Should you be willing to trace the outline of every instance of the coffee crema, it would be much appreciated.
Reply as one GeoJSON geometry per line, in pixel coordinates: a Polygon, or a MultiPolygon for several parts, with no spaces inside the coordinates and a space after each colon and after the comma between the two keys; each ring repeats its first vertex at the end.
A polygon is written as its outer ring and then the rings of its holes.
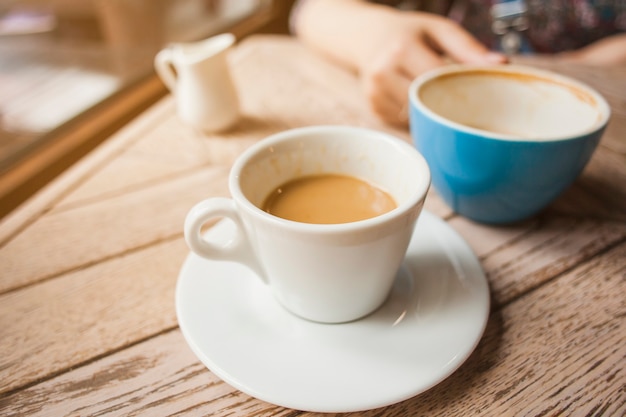
{"type": "Polygon", "coordinates": [[[321,174],[301,177],[283,184],[270,193],[262,205],[263,210],[273,215],[289,220],[306,223],[323,224],[334,224],[354,222],[378,216],[394,209],[397,205],[393,198],[387,193],[376,186],[363,180],[349,176],[337,174],[321,174]]]}

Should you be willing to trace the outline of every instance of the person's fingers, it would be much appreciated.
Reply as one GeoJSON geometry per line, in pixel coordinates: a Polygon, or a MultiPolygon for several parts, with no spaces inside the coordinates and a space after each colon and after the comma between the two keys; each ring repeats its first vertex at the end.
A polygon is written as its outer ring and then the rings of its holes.
{"type": "Polygon", "coordinates": [[[407,100],[400,98],[398,94],[406,96],[408,87],[401,93],[403,81],[402,83],[403,76],[397,76],[395,81],[386,79],[384,85],[374,83],[370,80],[364,79],[364,90],[368,104],[373,112],[384,121],[391,124],[402,126],[406,126],[408,118],[407,107],[407,100]]]}
{"type": "Polygon", "coordinates": [[[416,39],[411,45],[407,46],[401,55],[397,59],[399,70],[405,73],[407,78],[412,79],[427,71],[443,65],[446,63],[445,59],[435,51],[422,39],[416,39]]]}
{"type": "Polygon", "coordinates": [[[412,36],[397,42],[388,49],[386,53],[381,55],[377,61],[371,63],[370,67],[362,73],[363,88],[368,102],[373,111],[385,121],[397,125],[406,126],[408,118],[407,111],[409,85],[415,77],[426,71],[444,64],[445,60],[434,51],[421,39],[412,36]]]}
{"type": "Polygon", "coordinates": [[[406,105],[400,105],[394,100],[389,97],[383,99],[370,103],[373,111],[380,119],[389,124],[401,127],[406,127],[408,124],[408,109],[406,105]]]}
{"type": "Polygon", "coordinates": [[[408,74],[402,67],[404,66],[400,56],[388,56],[362,75],[363,88],[366,98],[374,112],[382,116],[385,121],[391,120],[395,123],[399,119],[406,118],[402,112],[402,108],[406,108],[408,100],[407,94],[413,76],[408,74]]]}
{"type": "Polygon", "coordinates": [[[417,18],[409,23],[416,26],[411,30],[400,31],[404,36],[396,36],[393,43],[386,48],[385,52],[379,55],[375,61],[371,61],[361,71],[365,94],[372,110],[386,122],[406,126],[407,120],[408,90],[413,79],[424,72],[448,63],[450,58],[460,62],[477,63],[499,63],[506,62],[506,58],[498,54],[493,55],[467,32],[453,22],[443,18],[423,19],[413,14],[417,18]]]}
{"type": "Polygon", "coordinates": [[[459,25],[453,21],[445,18],[430,19],[427,23],[427,30],[426,35],[435,48],[439,50],[444,54],[461,63],[474,63],[493,64],[506,63],[508,58],[504,55],[490,51],[468,32],[459,25]]]}

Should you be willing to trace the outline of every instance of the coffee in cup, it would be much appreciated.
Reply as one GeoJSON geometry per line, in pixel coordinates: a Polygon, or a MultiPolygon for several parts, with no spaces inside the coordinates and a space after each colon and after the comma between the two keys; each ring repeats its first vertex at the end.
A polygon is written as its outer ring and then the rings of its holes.
{"type": "Polygon", "coordinates": [[[285,219],[307,223],[326,224],[346,223],[368,219],[385,213],[396,207],[396,203],[390,195],[375,185],[361,179],[349,176],[329,173],[298,178],[281,185],[270,194],[263,204],[263,210],[271,214],[285,219]]]}
{"type": "MultiPolygon", "coordinates": [[[[376,310],[387,298],[406,252],[430,185],[430,174],[426,161],[412,146],[388,134],[367,129],[343,126],[314,126],[285,131],[261,140],[237,158],[229,174],[229,187],[232,198],[210,198],[199,203],[191,209],[185,221],[185,239],[194,253],[206,259],[237,262],[249,268],[266,283],[280,304],[297,316],[317,322],[336,323],[356,320],[376,310]],[[278,188],[290,186],[309,192],[302,183],[313,178],[319,188],[337,189],[336,176],[371,187],[366,193],[386,193],[393,204],[391,208],[362,218],[349,217],[339,222],[290,220],[265,212],[266,201],[278,188]],[[219,217],[234,223],[237,234],[224,245],[217,245],[204,239],[201,233],[204,224],[219,217]]],[[[353,200],[339,210],[352,214],[357,211],[353,200]]],[[[299,207],[290,207],[297,212],[299,207]]]]}

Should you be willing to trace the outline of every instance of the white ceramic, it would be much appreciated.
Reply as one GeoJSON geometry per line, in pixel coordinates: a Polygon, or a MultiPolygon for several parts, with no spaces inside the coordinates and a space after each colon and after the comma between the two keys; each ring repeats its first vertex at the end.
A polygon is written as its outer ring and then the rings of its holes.
{"type": "Polygon", "coordinates": [[[354,320],[364,316],[380,306],[388,294],[405,253],[416,221],[422,208],[430,182],[428,166],[422,156],[410,145],[388,134],[367,129],[344,126],[313,126],[285,131],[262,140],[243,153],[234,164],[229,177],[229,188],[233,198],[212,198],[199,203],[189,211],[185,224],[185,236],[188,244],[195,253],[210,259],[231,260],[245,264],[270,286],[279,301],[296,315],[313,321],[338,323],[354,320]],[[272,191],[292,178],[321,173],[339,173],[361,178],[382,188],[394,198],[399,207],[380,216],[356,222],[337,224],[309,224],[287,220],[268,214],[259,207],[272,191]],[[205,222],[225,216],[236,224],[238,233],[226,245],[212,245],[203,240],[200,231],[205,222]]]}
{"type": "Polygon", "coordinates": [[[223,34],[193,43],[175,43],[160,51],[155,58],[154,65],[157,73],[176,99],[178,115],[182,121],[204,132],[211,132],[224,130],[233,126],[239,118],[239,101],[236,88],[231,75],[227,59],[227,54],[236,40],[235,36],[231,34],[223,34]]]}
{"type": "MultiPolygon", "coordinates": [[[[342,324],[323,324],[298,319],[276,303],[269,289],[248,269],[237,263],[210,261],[191,253],[182,266],[176,289],[176,310],[181,330],[191,349],[210,370],[230,385],[256,398],[285,407],[316,412],[352,412],[386,406],[412,397],[429,389],[456,371],[469,356],[482,336],[489,315],[489,293],[486,278],[476,257],[461,237],[444,222],[425,210],[420,217],[410,245],[389,297],[379,310],[360,320],[342,324]]],[[[208,231],[207,239],[217,244],[227,242],[234,232],[232,223],[223,221],[208,231]]]]}

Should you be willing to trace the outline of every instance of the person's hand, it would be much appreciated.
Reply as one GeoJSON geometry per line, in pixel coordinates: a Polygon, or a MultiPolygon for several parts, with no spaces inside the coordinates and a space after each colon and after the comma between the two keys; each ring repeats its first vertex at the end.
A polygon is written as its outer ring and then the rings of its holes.
{"type": "Polygon", "coordinates": [[[506,63],[507,58],[500,54],[490,52],[470,34],[457,24],[449,19],[428,13],[391,11],[381,14],[379,24],[372,28],[374,32],[365,37],[372,43],[369,54],[364,56],[359,65],[359,71],[368,101],[374,112],[387,122],[395,125],[406,126],[408,121],[408,92],[411,81],[419,75],[431,69],[452,62],[490,64],[506,63]]]}
{"type": "Polygon", "coordinates": [[[405,11],[357,0],[300,0],[293,13],[292,22],[296,35],[306,44],[358,73],[362,80],[366,97],[373,111],[385,121],[392,124],[407,126],[408,89],[411,81],[425,71],[450,62],[473,63],[503,63],[507,61],[506,57],[490,52],[470,34],[450,19],[429,13],[405,11]]]}

